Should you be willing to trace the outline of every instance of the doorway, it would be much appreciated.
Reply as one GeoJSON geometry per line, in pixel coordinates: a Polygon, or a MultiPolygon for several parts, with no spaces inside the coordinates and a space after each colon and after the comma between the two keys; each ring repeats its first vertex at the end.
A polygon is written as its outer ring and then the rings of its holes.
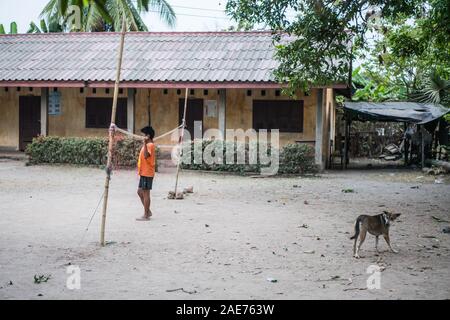
{"type": "MultiPolygon", "coordinates": [[[[203,99],[188,99],[187,105],[186,118],[186,128],[190,135],[192,141],[194,137],[194,121],[202,121],[202,126],[196,129],[203,131],[203,99]]],[[[184,105],[185,99],[179,99],[179,123],[181,125],[184,111],[184,105]]]]}
{"type": "Polygon", "coordinates": [[[31,143],[33,138],[38,136],[41,132],[41,105],[41,96],[20,96],[19,99],[19,150],[24,151],[29,143],[31,143]]]}

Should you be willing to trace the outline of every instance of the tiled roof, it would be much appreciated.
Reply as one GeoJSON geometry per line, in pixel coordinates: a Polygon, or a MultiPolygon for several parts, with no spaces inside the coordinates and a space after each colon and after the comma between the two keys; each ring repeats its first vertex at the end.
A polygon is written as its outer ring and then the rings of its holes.
{"type": "MultiPolygon", "coordinates": [[[[271,32],[171,32],[166,33],[127,33],[125,40],[125,48],[121,81],[150,82],[275,82],[272,72],[278,64],[274,57],[274,49],[271,32]]],[[[0,36],[0,81],[114,81],[118,46],[120,37],[119,33],[56,33],[52,34],[28,34],[0,36]]]]}

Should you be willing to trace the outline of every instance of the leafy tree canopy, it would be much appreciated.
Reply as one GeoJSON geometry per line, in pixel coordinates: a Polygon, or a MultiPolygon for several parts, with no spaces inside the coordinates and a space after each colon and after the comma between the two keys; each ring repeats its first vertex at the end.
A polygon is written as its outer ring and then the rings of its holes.
{"type": "Polygon", "coordinates": [[[360,1],[344,0],[228,0],[226,12],[242,26],[248,29],[260,26],[275,31],[274,39],[279,41],[281,32],[292,36],[289,42],[277,42],[277,57],[281,63],[276,73],[278,81],[289,81],[291,88],[307,89],[311,85],[327,85],[338,82],[347,83],[350,75],[351,65],[362,52],[372,49],[372,57],[378,57],[379,51],[386,50],[381,56],[384,64],[393,66],[388,70],[393,74],[382,74],[383,77],[394,77],[402,67],[414,61],[413,57],[419,57],[426,60],[422,68],[413,71],[422,72],[432,66],[445,70],[449,65],[448,55],[450,39],[449,2],[445,0],[411,0],[393,1],[370,0],[360,1]],[[375,32],[381,34],[381,39],[375,42],[375,48],[371,38],[375,32]],[[396,58],[396,62],[392,64],[388,60],[396,58]]]}
{"type": "Polygon", "coordinates": [[[435,10],[424,17],[413,19],[409,19],[401,15],[395,19],[390,21],[379,20],[369,28],[372,38],[367,50],[359,50],[358,57],[362,62],[361,68],[357,69],[353,77],[353,85],[356,91],[352,99],[374,101],[397,100],[411,100],[421,102],[439,103],[450,108],[449,82],[450,68],[449,58],[450,50],[450,45],[448,41],[448,26],[445,26],[443,33],[436,29],[438,25],[431,22],[436,18],[440,24],[442,19],[448,19],[449,12],[445,12],[447,16],[439,14],[435,10]],[[361,78],[366,80],[365,84],[360,83],[361,78]],[[435,31],[430,33],[432,27],[435,31]]]}

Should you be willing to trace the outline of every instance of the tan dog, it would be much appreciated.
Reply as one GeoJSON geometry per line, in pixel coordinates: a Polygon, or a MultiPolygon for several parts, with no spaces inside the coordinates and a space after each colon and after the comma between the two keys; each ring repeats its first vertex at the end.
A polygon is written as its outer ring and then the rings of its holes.
{"type": "Polygon", "coordinates": [[[400,216],[400,213],[391,213],[387,211],[383,211],[383,213],[375,216],[361,215],[357,218],[355,225],[355,235],[349,239],[354,239],[353,254],[355,258],[359,258],[359,251],[366,237],[366,233],[368,232],[376,237],[375,248],[378,253],[378,244],[379,236],[382,234],[390,249],[394,253],[398,253],[392,247],[390,243],[389,232],[390,223],[400,216]],[[358,247],[357,245],[358,235],[360,239],[358,247]]]}

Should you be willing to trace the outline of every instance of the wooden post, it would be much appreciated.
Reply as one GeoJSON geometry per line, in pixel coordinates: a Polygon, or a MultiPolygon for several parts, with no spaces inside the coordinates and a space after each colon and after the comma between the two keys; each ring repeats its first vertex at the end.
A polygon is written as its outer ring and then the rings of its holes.
{"type": "MultiPolygon", "coordinates": [[[[108,151],[106,171],[106,176],[104,189],[103,208],[102,212],[101,231],[100,242],[101,246],[105,246],[105,231],[106,217],[107,207],[109,188],[109,183],[111,178],[112,166],[112,156],[114,145],[114,129],[110,127],[109,132],[109,138],[108,151]]],[[[122,63],[124,44],[126,29],[125,17],[123,17],[122,28],[117,63],[116,79],[115,83],[113,100],[111,120],[111,125],[112,127],[115,123],[118,97],[120,78],[122,63]]]]}
{"type": "Polygon", "coordinates": [[[147,107],[148,117],[148,126],[151,126],[152,123],[151,118],[151,89],[148,89],[147,107]]]}
{"type": "Polygon", "coordinates": [[[188,103],[188,88],[186,88],[185,96],[184,109],[182,123],[182,128],[181,126],[182,131],[179,140],[179,157],[177,165],[176,178],[174,193],[174,194],[176,198],[177,193],[177,189],[178,183],[179,173],[182,155],[183,155],[182,150],[182,145],[184,136],[184,132],[186,123],[187,101],[188,103]]]}
{"type": "Polygon", "coordinates": [[[319,168],[321,170],[325,169],[325,165],[323,160],[323,156],[324,150],[323,151],[324,127],[324,114],[325,112],[323,104],[323,99],[324,91],[322,88],[317,90],[316,113],[316,121],[315,144],[315,163],[319,168]]]}
{"type": "Polygon", "coordinates": [[[135,129],[135,103],[136,89],[131,88],[127,90],[127,131],[131,133],[134,133],[135,129]]]}
{"type": "Polygon", "coordinates": [[[346,169],[347,169],[348,159],[348,155],[349,137],[349,129],[350,125],[349,124],[349,120],[345,119],[345,131],[344,150],[344,159],[343,168],[346,169]]]}
{"type": "Polygon", "coordinates": [[[41,105],[40,114],[41,112],[40,123],[41,126],[40,131],[40,135],[43,136],[47,136],[48,134],[48,115],[49,95],[49,89],[47,88],[42,88],[41,91],[41,105]]]}
{"type": "Polygon", "coordinates": [[[408,127],[408,125],[405,121],[404,123],[404,158],[405,166],[409,165],[408,164],[408,158],[409,146],[409,142],[406,135],[408,127]]]}
{"type": "Polygon", "coordinates": [[[219,91],[218,112],[218,128],[222,134],[222,138],[225,142],[226,138],[226,89],[220,89],[219,91]]]}
{"type": "Polygon", "coordinates": [[[425,136],[424,138],[425,130],[424,125],[421,125],[421,167],[424,168],[425,166],[425,136]]]}

